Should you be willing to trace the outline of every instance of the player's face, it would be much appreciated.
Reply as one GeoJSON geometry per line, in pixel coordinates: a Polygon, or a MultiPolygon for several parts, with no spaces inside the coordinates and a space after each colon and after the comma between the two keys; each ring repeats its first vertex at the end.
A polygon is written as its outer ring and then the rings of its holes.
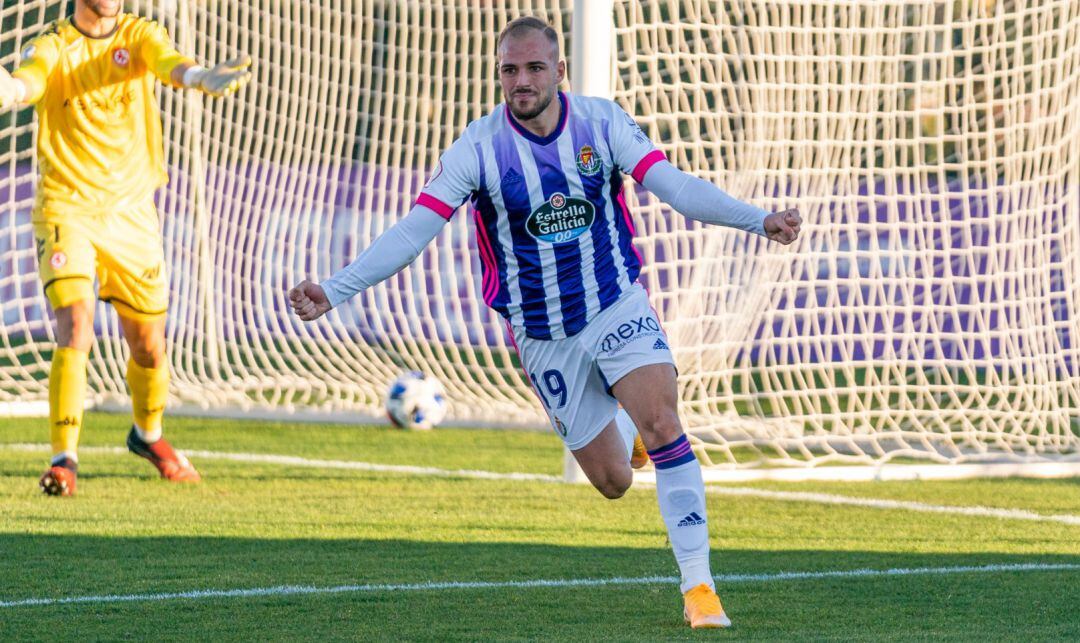
{"type": "Polygon", "coordinates": [[[548,107],[555,95],[558,86],[565,76],[565,62],[558,60],[558,48],[546,38],[540,30],[530,30],[519,36],[509,36],[504,39],[499,50],[499,76],[504,96],[513,115],[520,120],[534,119],[548,107]]]}
{"type": "Polygon", "coordinates": [[[82,4],[89,10],[100,18],[107,18],[116,17],[119,13],[122,7],[122,0],[82,0],[82,4]]]}

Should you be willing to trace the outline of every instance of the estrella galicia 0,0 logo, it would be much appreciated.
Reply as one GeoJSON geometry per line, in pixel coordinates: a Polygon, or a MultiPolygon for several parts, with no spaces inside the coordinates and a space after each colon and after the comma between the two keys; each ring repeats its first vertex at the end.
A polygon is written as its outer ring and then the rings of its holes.
{"type": "Polygon", "coordinates": [[[582,235],[593,224],[595,217],[595,206],[586,199],[566,196],[560,193],[555,193],[542,205],[533,211],[526,222],[526,229],[535,239],[551,243],[559,243],[573,240],[582,235]]]}

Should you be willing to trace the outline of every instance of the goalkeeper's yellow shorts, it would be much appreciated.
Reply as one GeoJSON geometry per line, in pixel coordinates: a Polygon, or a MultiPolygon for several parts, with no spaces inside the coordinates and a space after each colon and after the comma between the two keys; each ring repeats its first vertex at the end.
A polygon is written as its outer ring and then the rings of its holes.
{"type": "Polygon", "coordinates": [[[50,212],[47,207],[34,213],[33,222],[40,277],[45,293],[54,309],[69,306],[81,300],[92,300],[94,296],[94,277],[99,281],[98,296],[101,300],[112,303],[120,315],[132,319],[150,321],[166,313],[168,302],[168,286],[158,217],[152,198],[140,204],[106,212],[64,213],[50,212]]]}

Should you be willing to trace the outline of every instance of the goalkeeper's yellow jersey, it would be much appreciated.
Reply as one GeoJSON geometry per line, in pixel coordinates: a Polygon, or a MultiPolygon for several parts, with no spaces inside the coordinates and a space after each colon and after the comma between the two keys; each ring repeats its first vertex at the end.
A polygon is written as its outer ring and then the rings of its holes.
{"type": "Polygon", "coordinates": [[[168,180],[164,162],[160,115],[155,92],[155,78],[170,84],[170,74],[178,64],[189,60],[176,51],[165,29],[156,22],[122,13],[112,34],[101,37],[85,36],[68,18],[52,24],[23,50],[21,64],[14,74],[30,86],[26,101],[35,103],[38,116],[38,160],[41,174],[34,211],[35,220],[53,219],[112,209],[125,204],[143,201],[168,180]]]}

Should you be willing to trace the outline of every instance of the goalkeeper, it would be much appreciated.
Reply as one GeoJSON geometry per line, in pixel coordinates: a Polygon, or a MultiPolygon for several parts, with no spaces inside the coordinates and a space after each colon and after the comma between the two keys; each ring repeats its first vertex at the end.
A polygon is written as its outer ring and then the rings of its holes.
{"type": "Polygon", "coordinates": [[[151,461],[163,477],[172,481],[199,481],[197,470],[162,437],[162,420],[169,380],[165,335],[168,286],[154,192],[167,182],[159,108],[155,96],[155,79],[175,87],[196,89],[213,96],[228,96],[250,80],[250,58],[240,57],[207,70],[175,50],[165,29],[152,21],[121,12],[121,0],[76,0],[74,14],[50,25],[22,51],[21,63],[13,75],[0,67],[0,108],[35,104],[38,118],[37,155],[40,173],[32,215],[40,278],[56,319],[57,347],[53,354],[49,382],[51,465],[39,481],[46,495],[71,495],[76,491],[77,445],[82,422],[88,355],[94,341],[94,279],[98,281],[97,297],[114,305],[131,353],[126,373],[132,399],[133,425],[126,441],[130,451],[151,461]]]}

